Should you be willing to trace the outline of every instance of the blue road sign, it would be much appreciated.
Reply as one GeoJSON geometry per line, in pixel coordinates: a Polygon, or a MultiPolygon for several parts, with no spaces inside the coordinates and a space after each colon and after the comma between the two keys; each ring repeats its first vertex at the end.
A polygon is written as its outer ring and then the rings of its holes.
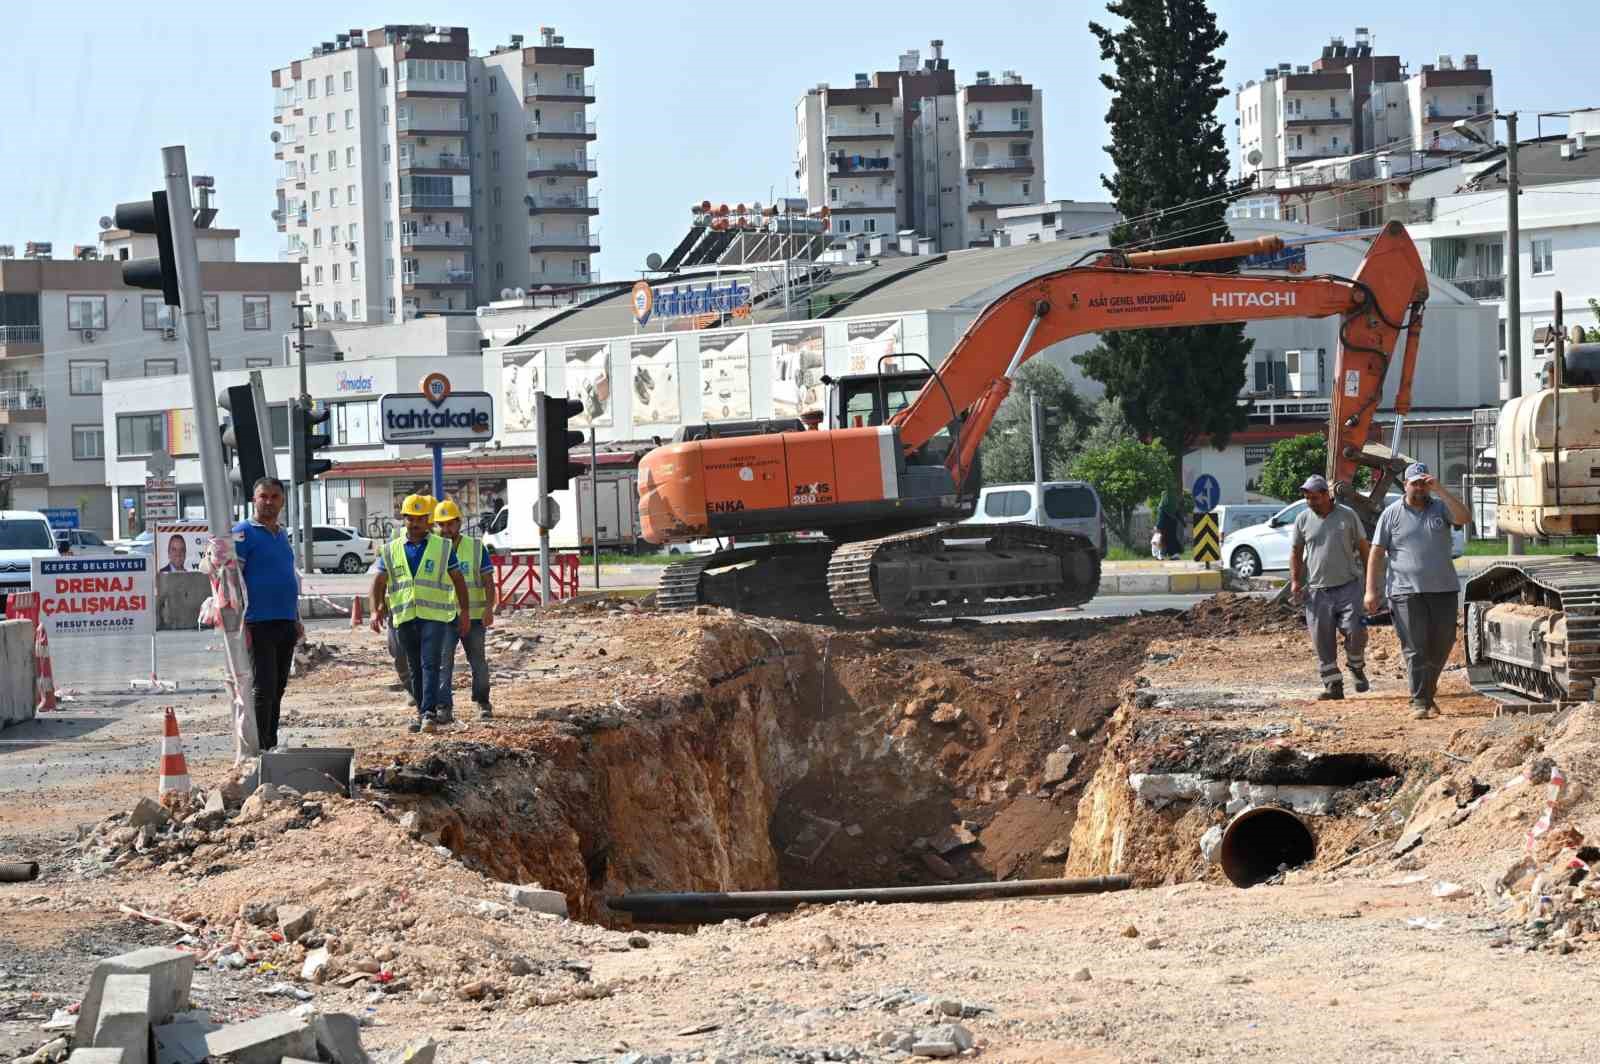
{"type": "Polygon", "coordinates": [[[1207,513],[1214,509],[1220,498],[1220,485],[1216,478],[1209,474],[1202,474],[1195,481],[1192,490],[1196,511],[1200,513],[1207,513]]]}
{"type": "Polygon", "coordinates": [[[80,515],[77,507],[53,507],[51,508],[44,508],[40,511],[45,515],[52,529],[59,530],[77,529],[80,525],[80,515]]]}

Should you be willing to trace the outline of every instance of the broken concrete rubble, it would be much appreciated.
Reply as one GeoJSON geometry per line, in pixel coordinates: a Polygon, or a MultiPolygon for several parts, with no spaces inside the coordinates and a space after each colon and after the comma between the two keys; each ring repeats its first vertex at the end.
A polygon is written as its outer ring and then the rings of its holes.
{"type": "Polygon", "coordinates": [[[112,1048],[121,1050],[125,1064],[148,1064],[149,1054],[152,979],[148,973],[132,974],[115,973],[107,976],[104,982],[92,1043],[95,1048],[112,1048]]]}
{"type": "Polygon", "coordinates": [[[312,1057],[316,1056],[316,1037],[312,1018],[299,1010],[270,1014],[248,1021],[232,1024],[209,1033],[206,1037],[207,1054],[218,1064],[278,1064],[284,1056],[312,1057]]]}
{"type": "Polygon", "coordinates": [[[106,959],[97,964],[84,995],[74,1035],[75,1044],[82,1046],[93,1045],[106,978],[115,974],[142,974],[150,977],[149,1012],[150,1022],[163,1023],[172,1015],[188,1007],[195,962],[195,955],[180,950],[152,947],[106,959]]]}
{"type": "Polygon", "coordinates": [[[565,918],[569,913],[565,895],[559,891],[548,890],[538,886],[524,886],[513,884],[506,884],[505,889],[506,895],[514,905],[537,912],[547,913],[565,918]]]}

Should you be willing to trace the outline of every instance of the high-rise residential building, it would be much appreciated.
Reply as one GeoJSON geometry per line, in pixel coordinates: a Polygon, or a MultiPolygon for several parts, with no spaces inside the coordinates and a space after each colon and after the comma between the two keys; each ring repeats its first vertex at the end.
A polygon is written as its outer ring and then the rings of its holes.
{"type": "Polygon", "coordinates": [[[472,55],[465,27],[391,25],[368,31],[352,30],[314,48],[309,56],[272,71],[278,226],[285,235],[284,258],[302,264],[302,301],[312,304],[316,321],[388,322],[426,312],[469,312],[506,290],[589,284],[597,239],[590,225],[599,205],[588,192],[595,127],[585,108],[594,101],[592,49],[571,48],[550,28],[541,29],[539,45],[524,48],[521,35],[481,56],[472,55]]]}
{"type": "Polygon", "coordinates": [[[826,208],[832,233],[843,235],[913,229],[943,251],[992,243],[999,208],[1044,202],[1042,93],[1010,70],[997,79],[980,70],[973,83],[961,87],[943,52],[943,41],[932,41],[933,57],[924,61],[915,49],[900,56],[897,70],[856,74],[851,87],[816,86],[799,99],[796,106],[796,177],[814,215],[826,208]]]}
{"type": "Polygon", "coordinates": [[[1293,184],[1295,169],[1363,153],[1418,157],[1418,163],[1400,163],[1396,169],[1407,170],[1426,164],[1426,157],[1473,149],[1474,142],[1450,128],[1458,120],[1486,120],[1493,110],[1492,73],[1480,67],[1477,54],[1464,55],[1459,66],[1446,54],[1413,76],[1398,55],[1377,55],[1369,28],[1357,27],[1352,44],[1335,35],[1310,65],[1282,63],[1266,68],[1260,81],[1252,79],[1236,87],[1238,175],[1255,177],[1260,188],[1293,184]]]}

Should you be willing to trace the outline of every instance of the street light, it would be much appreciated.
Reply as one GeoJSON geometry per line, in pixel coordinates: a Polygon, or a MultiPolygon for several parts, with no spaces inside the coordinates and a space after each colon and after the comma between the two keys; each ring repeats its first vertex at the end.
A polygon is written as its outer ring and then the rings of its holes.
{"type": "MultiPolygon", "coordinates": [[[[1522,393],[1520,310],[1520,247],[1518,206],[1519,192],[1517,118],[1516,112],[1496,113],[1486,116],[1491,122],[1498,118],[1506,123],[1507,145],[1506,171],[1507,193],[1506,234],[1505,238],[1508,378],[1508,398],[1518,398],[1522,393]]],[[[1468,139],[1492,148],[1492,141],[1474,128],[1466,118],[1452,123],[1452,129],[1468,139]]],[[[1508,535],[1508,553],[1515,556],[1523,553],[1522,536],[1513,533],[1508,535]]]]}

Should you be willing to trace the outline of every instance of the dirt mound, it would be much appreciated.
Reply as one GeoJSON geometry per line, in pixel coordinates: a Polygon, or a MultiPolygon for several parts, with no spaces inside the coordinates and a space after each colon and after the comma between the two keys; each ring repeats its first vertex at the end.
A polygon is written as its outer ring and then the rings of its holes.
{"type": "Polygon", "coordinates": [[[1279,601],[1275,595],[1269,597],[1224,592],[1198,603],[1184,615],[1186,622],[1208,636],[1217,636],[1301,631],[1304,627],[1303,611],[1286,600],[1279,601]]]}

